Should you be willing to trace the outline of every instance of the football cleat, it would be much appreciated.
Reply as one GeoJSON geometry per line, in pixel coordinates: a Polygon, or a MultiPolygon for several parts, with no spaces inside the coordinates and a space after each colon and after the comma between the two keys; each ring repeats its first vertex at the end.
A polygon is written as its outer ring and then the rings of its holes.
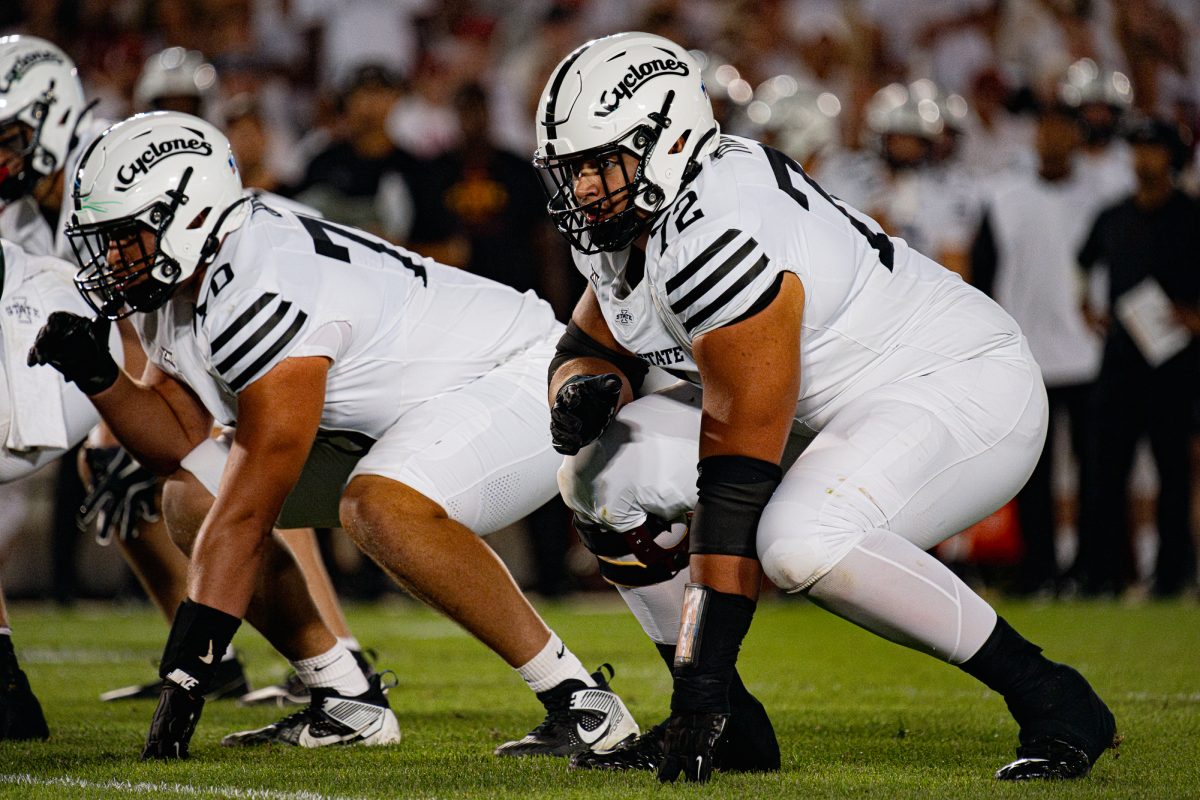
{"type": "Polygon", "coordinates": [[[665,720],[647,731],[606,752],[588,750],[572,755],[569,764],[570,769],[590,769],[620,771],[656,771],[664,756],[663,745],[666,728],[665,720]]]}
{"type": "Polygon", "coordinates": [[[1020,726],[1017,759],[998,770],[995,776],[998,780],[1059,780],[1085,778],[1104,751],[1119,744],[1114,716],[1083,676],[1071,667],[1054,663],[1044,678],[1021,698],[1009,701],[1007,705],[1020,726]]]}
{"type": "Polygon", "coordinates": [[[1019,747],[1017,751],[1018,759],[997,770],[995,776],[998,780],[1009,781],[1034,780],[1066,780],[1086,777],[1090,772],[1092,763],[1084,751],[1063,741],[1054,739],[1041,739],[1019,747]]]}
{"type": "Polygon", "coordinates": [[[637,736],[639,728],[622,701],[609,687],[608,681],[614,673],[610,665],[604,664],[591,676],[597,686],[589,687],[579,680],[571,679],[537,695],[547,710],[546,719],[521,739],[505,743],[494,751],[497,756],[569,756],[586,751],[607,752],[637,736]],[[608,670],[608,680],[603,674],[608,670]]]}
{"type": "MultiPolygon", "coordinates": [[[[214,671],[211,688],[205,695],[206,701],[239,698],[251,691],[240,659],[233,659],[219,662],[214,671]]],[[[158,700],[162,689],[163,680],[159,679],[145,684],[127,686],[103,692],[100,696],[100,700],[105,702],[114,701],[148,699],[158,700]]]]}
{"type": "Polygon", "coordinates": [[[369,679],[370,688],[363,694],[351,697],[339,695],[328,689],[318,687],[311,689],[311,701],[305,708],[263,728],[229,734],[222,739],[221,744],[228,747],[281,744],[312,748],[343,744],[384,745],[400,742],[401,734],[398,722],[388,703],[380,674],[376,674],[369,679]]]}
{"type": "Polygon", "coordinates": [[[0,740],[43,740],[49,738],[49,730],[39,702],[33,692],[26,676],[13,657],[7,664],[0,664],[0,740]]]}

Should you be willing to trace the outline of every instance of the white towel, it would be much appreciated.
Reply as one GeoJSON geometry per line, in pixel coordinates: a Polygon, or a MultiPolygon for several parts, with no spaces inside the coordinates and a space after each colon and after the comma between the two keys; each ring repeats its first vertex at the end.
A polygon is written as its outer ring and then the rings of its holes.
{"type": "MultiPolygon", "coordinates": [[[[3,341],[3,367],[6,373],[12,418],[5,447],[18,452],[40,447],[64,449],[69,446],[63,404],[64,380],[57,371],[47,366],[27,367],[27,354],[48,314],[55,309],[47,307],[47,295],[61,297],[62,293],[52,291],[63,280],[53,272],[29,270],[29,258],[20,248],[0,239],[0,256],[3,260],[3,285],[0,289],[0,337],[3,341]]],[[[69,310],[78,312],[74,302],[69,310]]]]}

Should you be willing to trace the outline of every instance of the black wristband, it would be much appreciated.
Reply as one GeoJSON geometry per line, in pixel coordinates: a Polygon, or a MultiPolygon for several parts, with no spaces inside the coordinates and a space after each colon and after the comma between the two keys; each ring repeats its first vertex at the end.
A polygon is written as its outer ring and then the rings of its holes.
{"type": "Polygon", "coordinates": [[[213,674],[241,623],[240,619],[212,607],[185,598],[177,610],[164,651],[160,667],[160,677],[178,684],[193,694],[204,694],[210,686],[213,674]]]}
{"type": "Polygon", "coordinates": [[[116,382],[121,370],[109,352],[104,351],[100,360],[95,366],[95,370],[89,374],[76,377],[72,379],[84,394],[90,396],[100,393],[111,387],[116,382]]]}
{"type": "MultiPolygon", "coordinates": [[[[738,653],[750,626],[756,607],[755,601],[741,595],[725,593],[697,584],[689,584],[686,591],[703,594],[703,608],[692,622],[694,627],[682,626],[673,669],[674,681],[671,706],[673,712],[730,713],[729,691],[735,672],[738,653]]],[[[685,599],[685,624],[688,616],[688,604],[685,599]]]]}

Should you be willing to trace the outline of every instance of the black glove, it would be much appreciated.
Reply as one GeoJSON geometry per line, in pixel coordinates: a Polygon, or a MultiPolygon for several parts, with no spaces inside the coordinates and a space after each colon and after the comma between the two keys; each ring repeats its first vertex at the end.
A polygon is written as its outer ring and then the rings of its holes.
{"type": "Polygon", "coordinates": [[[86,447],[84,455],[91,474],[86,496],[77,516],[77,523],[81,530],[87,531],[95,524],[96,540],[106,546],[111,540],[114,532],[122,541],[137,537],[137,525],[142,520],[154,521],[159,518],[156,503],[158,487],[157,477],[143,467],[121,447],[86,447]]]}
{"type": "Polygon", "coordinates": [[[159,702],[153,717],[142,754],[142,760],[155,759],[185,759],[189,757],[189,743],[201,714],[204,703],[203,695],[192,693],[170,680],[165,680],[160,695],[159,702]]]}
{"type": "Polygon", "coordinates": [[[681,773],[685,780],[704,783],[710,779],[713,768],[716,743],[724,729],[730,715],[722,713],[688,712],[674,712],[668,720],[664,743],[664,754],[657,773],[659,781],[665,783],[674,782],[681,773]]]}
{"type": "Polygon", "coordinates": [[[575,455],[584,446],[598,438],[604,431],[615,416],[621,393],[622,385],[620,377],[612,372],[600,375],[585,376],[579,375],[571,377],[558,390],[551,412],[552,445],[556,451],[565,455],[575,455]]]}
{"type": "Polygon", "coordinates": [[[86,395],[94,395],[112,386],[119,374],[119,368],[109,351],[108,340],[110,324],[106,319],[93,320],[67,312],[57,311],[52,313],[38,334],[27,358],[28,366],[49,365],[59,371],[68,382],[74,382],[86,395]]]}

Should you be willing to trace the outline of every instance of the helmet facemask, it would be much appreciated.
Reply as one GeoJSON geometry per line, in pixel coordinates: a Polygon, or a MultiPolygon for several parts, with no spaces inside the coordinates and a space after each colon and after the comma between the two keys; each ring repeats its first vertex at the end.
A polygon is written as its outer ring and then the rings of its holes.
{"type": "Polygon", "coordinates": [[[9,203],[30,195],[40,179],[54,172],[57,164],[53,156],[40,147],[41,129],[49,111],[49,104],[39,101],[32,107],[32,113],[38,123],[34,128],[15,115],[0,122],[0,150],[7,150],[16,156],[17,168],[0,168],[0,202],[9,203]],[[40,170],[34,165],[40,160],[46,169],[40,170]]]}
{"type": "MultiPolygon", "coordinates": [[[[180,205],[186,202],[184,191],[191,175],[191,167],[185,172],[178,189],[170,193],[169,203],[157,202],[135,215],[89,224],[74,224],[64,231],[81,266],[75,278],[76,286],[90,306],[99,314],[115,321],[136,312],[153,311],[167,302],[173,294],[182,274],[179,262],[168,254],[163,246],[165,235],[174,221],[180,205]],[[154,232],[153,247],[146,248],[144,232],[154,232]],[[110,252],[116,256],[115,263],[109,260],[110,252]]],[[[193,227],[202,222],[203,213],[188,225],[193,227]]]]}
{"type": "Polygon", "coordinates": [[[547,192],[549,214],[558,229],[578,251],[588,254],[619,251],[631,245],[650,222],[664,199],[662,192],[645,178],[644,165],[658,143],[658,132],[640,126],[621,140],[561,158],[550,156],[536,158],[534,164],[541,172],[543,189],[547,192]],[[575,192],[576,181],[586,175],[595,174],[600,181],[601,195],[596,199],[582,205],[575,192]],[[631,173],[624,155],[632,155],[638,160],[631,173]],[[620,175],[620,184],[616,186],[615,175],[620,175]],[[615,214],[613,209],[624,204],[615,214]]]}

